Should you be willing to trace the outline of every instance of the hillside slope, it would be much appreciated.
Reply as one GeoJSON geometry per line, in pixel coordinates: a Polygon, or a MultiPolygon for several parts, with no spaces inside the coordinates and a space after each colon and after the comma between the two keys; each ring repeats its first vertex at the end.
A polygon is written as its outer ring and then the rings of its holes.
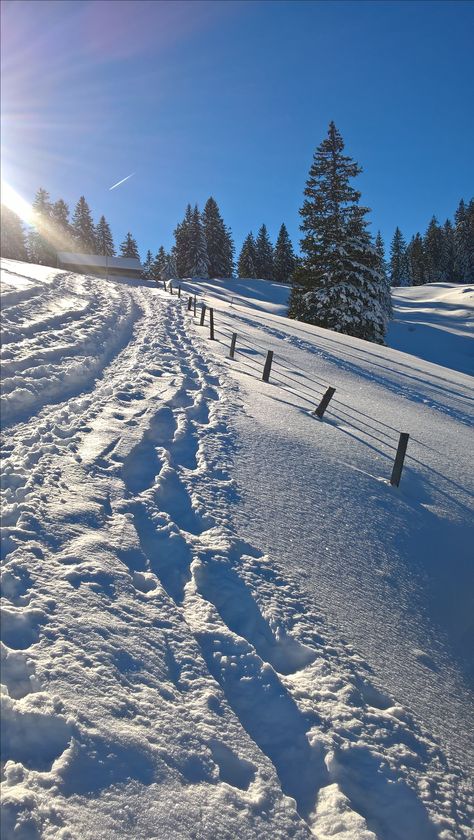
{"type": "Polygon", "coordinates": [[[472,381],[404,354],[301,325],[265,311],[265,301],[247,308],[221,291],[215,300],[216,342],[180,300],[160,290],[3,261],[3,572],[4,792],[3,827],[6,838],[295,837],[396,840],[469,837],[469,711],[467,703],[471,519],[468,446],[472,408],[472,381]],[[398,491],[387,483],[399,428],[411,432],[406,470],[398,491]],[[328,383],[338,388],[324,421],[314,419],[310,411],[328,383]],[[276,354],[270,383],[261,383],[262,354],[269,348],[276,354]],[[229,336],[238,331],[236,359],[227,359],[229,336]]]}

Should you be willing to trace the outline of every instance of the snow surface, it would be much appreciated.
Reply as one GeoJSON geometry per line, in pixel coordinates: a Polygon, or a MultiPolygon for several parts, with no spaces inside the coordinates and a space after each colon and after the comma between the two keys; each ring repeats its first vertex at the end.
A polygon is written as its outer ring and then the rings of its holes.
{"type": "Polygon", "coordinates": [[[394,320],[390,324],[387,336],[387,344],[391,347],[407,352],[432,362],[472,375],[474,374],[474,344],[472,340],[474,321],[474,286],[441,283],[393,289],[394,320]]]}
{"type": "Polygon", "coordinates": [[[3,832],[4,838],[290,838],[409,840],[470,838],[472,619],[472,380],[464,373],[283,318],[286,288],[255,281],[182,285],[215,306],[216,339],[213,343],[182,300],[147,285],[116,282],[3,260],[2,534],[3,832]],[[399,430],[412,434],[400,489],[388,483],[399,430]],[[310,414],[328,384],[338,389],[322,422],[310,414]],[[270,383],[260,381],[267,349],[275,351],[270,383]],[[230,334],[238,332],[236,359],[228,359],[230,334]]]}

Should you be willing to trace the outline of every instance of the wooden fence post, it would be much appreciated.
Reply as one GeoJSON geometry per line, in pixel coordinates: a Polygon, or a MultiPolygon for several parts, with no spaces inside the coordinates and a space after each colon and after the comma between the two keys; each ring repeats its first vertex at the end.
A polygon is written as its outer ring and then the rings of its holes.
{"type": "Polygon", "coordinates": [[[191,311],[192,307],[192,299],[191,295],[188,299],[188,311],[191,311]]]}
{"type": "Polygon", "coordinates": [[[400,482],[406,452],[409,438],[409,433],[400,433],[399,441],[391,477],[390,481],[391,485],[398,487],[400,482]]]}
{"type": "Polygon", "coordinates": [[[336,390],[335,388],[329,387],[325,393],[319,404],[313,413],[320,418],[322,418],[326,409],[336,390]]]}
{"type": "Polygon", "coordinates": [[[206,305],[204,304],[203,303],[201,307],[200,326],[203,326],[204,324],[206,309],[206,305]]]}
{"type": "Polygon", "coordinates": [[[170,279],[169,284],[169,290],[171,295],[173,295],[173,289],[172,282],[170,279]]]}
{"type": "Polygon", "coordinates": [[[163,284],[165,292],[167,289],[166,281],[164,279],[163,284]]]}
{"type": "Polygon", "coordinates": [[[180,299],[181,295],[181,286],[179,283],[178,288],[178,296],[180,299]]]}
{"type": "Polygon", "coordinates": [[[197,302],[196,293],[194,296],[193,310],[194,308],[194,317],[196,317],[196,312],[197,302]]]}
{"type": "Polygon", "coordinates": [[[209,308],[210,328],[210,340],[215,340],[214,331],[214,312],[213,308],[209,308]]]}
{"type": "Polygon", "coordinates": [[[229,358],[234,359],[236,341],[237,337],[237,333],[234,332],[232,335],[230,349],[229,354],[229,358]]]}
{"type": "Polygon", "coordinates": [[[265,363],[264,368],[262,379],[265,383],[269,381],[273,357],[273,351],[268,351],[265,363]]]}

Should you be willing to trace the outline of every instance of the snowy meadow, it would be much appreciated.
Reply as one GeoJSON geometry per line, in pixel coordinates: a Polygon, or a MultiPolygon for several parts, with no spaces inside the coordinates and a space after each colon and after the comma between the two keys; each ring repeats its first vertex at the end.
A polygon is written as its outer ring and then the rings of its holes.
{"type": "Polygon", "coordinates": [[[149,283],[116,282],[3,259],[2,534],[3,833],[6,838],[286,838],[385,840],[454,840],[471,837],[472,711],[472,450],[473,382],[468,340],[473,288],[439,284],[395,292],[395,318],[384,347],[285,318],[289,288],[259,280],[183,282],[181,298],[149,283]],[[389,483],[399,432],[411,434],[399,489],[389,483]],[[337,389],[322,420],[312,412],[329,386],[337,389]],[[209,312],[200,327],[201,303],[214,309],[215,341],[209,339],[209,312]],[[267,351],[274,351],[269,383],[261,381],[267,351]],[[231,334],[237,333],[235,356],[229,359],[231,334]],[[186,303],[196,293],[197,317],[186,303]]]}

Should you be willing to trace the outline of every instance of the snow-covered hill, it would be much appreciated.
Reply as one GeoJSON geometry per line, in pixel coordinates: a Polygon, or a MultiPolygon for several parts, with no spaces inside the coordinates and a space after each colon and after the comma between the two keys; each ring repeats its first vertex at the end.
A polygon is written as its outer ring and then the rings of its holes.
{"type": "Polygon", "coordinates": [[[403,354],[282,318],[285,288],[210,283],[194,290],[215,308],[216,341],[187,309],[186,300],[149,287],[105,281],[10,261],[3,261],[3,390],[2,651],[4,777],[3,829],[5,838],[288,838],[415,840],[470,837],[469,782],[471,745],[469,691],[472,573],[472,479],[470,457],[473,387],[468,375],[403,354]],[[400,489],[388,483],[399,430],[412,434],[400,489]],[[310,413],[329,384],[337,389],[323,422],[310,413]],[[266,350],[275,352],[270,383],[260,381],[266,350]],[[227,358],[231,332],[238,332],[235,360],[227,358]]]}

